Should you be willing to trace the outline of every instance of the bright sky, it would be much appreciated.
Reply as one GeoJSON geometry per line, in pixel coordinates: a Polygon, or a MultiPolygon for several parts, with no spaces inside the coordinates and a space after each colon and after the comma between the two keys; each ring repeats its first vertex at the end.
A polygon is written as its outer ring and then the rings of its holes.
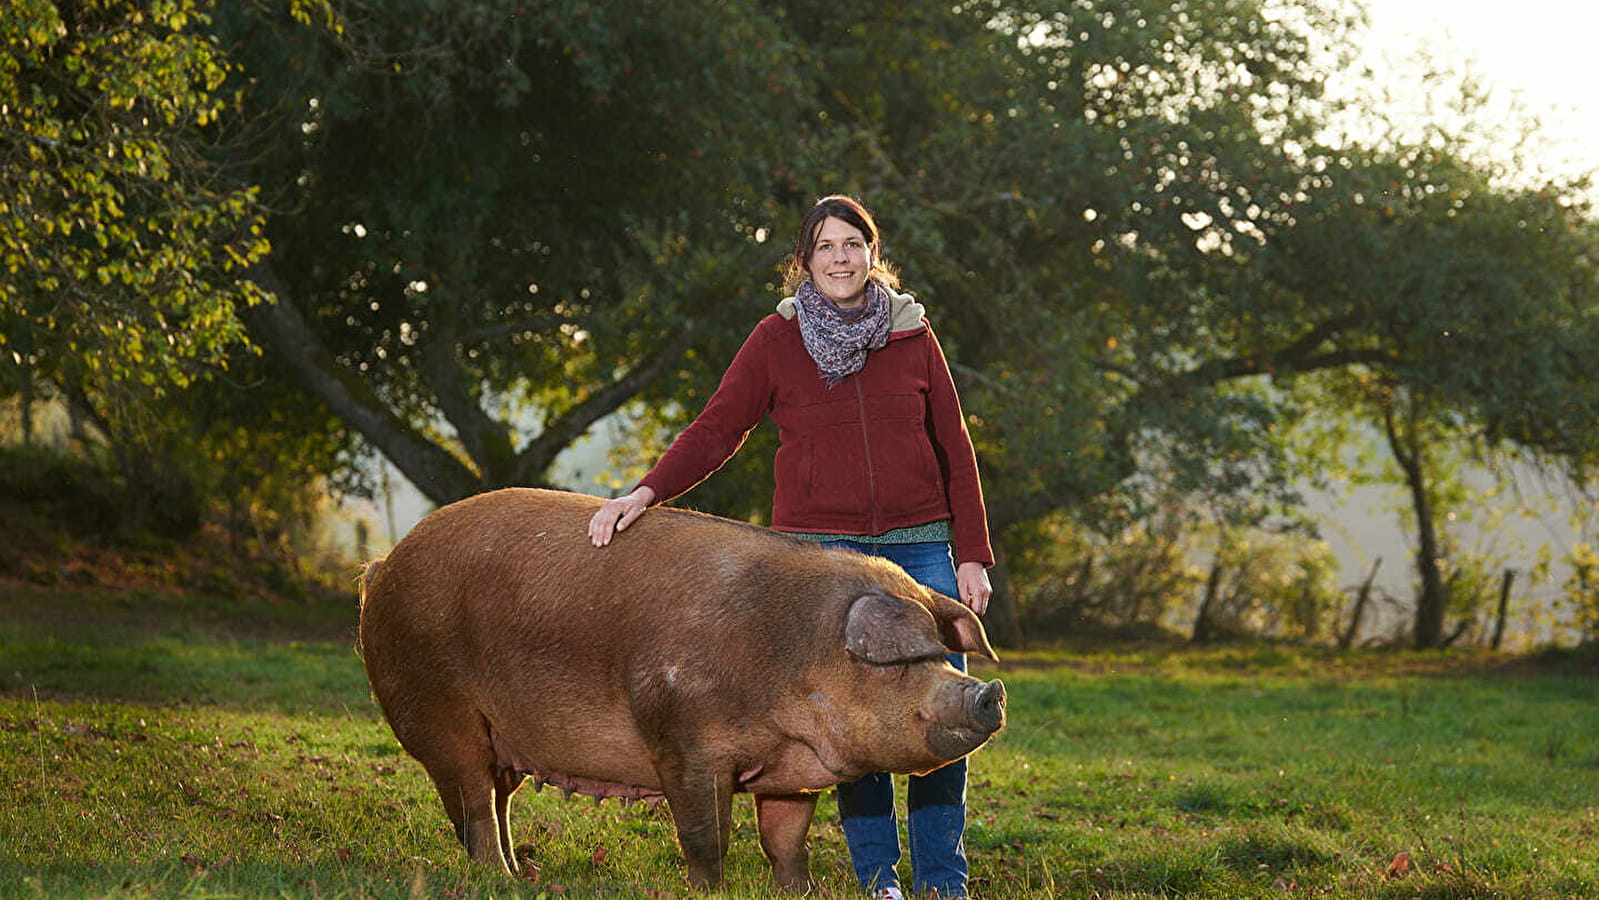
{"type": "Polygon", "coordinates": [[[1599,54],[1599,4],[1591,0],[1367,0],[1372,30],[1371,50],[1402,55],[1421,45],[1449,61],[1470,60],[1474,69],[1495,89],[1496,100],[1514,91],[1559,142],[1554,152],[1562,171],[1599,171],[1599,80],[1594,74],[1599,54]]]}

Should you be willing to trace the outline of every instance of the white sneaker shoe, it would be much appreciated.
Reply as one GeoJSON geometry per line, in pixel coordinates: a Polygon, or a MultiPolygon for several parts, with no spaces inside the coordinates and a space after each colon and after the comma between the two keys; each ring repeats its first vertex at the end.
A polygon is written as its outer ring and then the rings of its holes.
{"type": "Polygon", "coordinates": [[[870,900],[904,900],[904,896],[901,890],[898,886],[888,886],[877,889],[869,895],[870,900]]]}

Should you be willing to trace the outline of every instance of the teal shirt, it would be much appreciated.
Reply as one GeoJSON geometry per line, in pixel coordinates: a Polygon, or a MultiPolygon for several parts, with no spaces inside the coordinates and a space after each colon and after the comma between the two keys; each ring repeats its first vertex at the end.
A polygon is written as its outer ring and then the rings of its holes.
{"type": "Polygon", "coordinates": [[[951,536],[950,522],[946,519],[893,529],[881,535],[860,535],[788,532],[783,533],[808,541],[819,542],[843,540],[866,544],[900,544],[938,542],[949,543],[951,536]]]}

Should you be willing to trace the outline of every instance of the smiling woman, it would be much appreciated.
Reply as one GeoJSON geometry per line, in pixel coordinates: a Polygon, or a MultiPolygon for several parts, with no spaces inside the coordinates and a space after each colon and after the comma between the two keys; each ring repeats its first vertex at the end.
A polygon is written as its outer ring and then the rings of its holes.
{"type": "Polygon", "coordinates": [[[796,295],[808,281],[825,297],[844,308],[855,308],[862,301],[867,281],[872,280],[887,288],[898,288],[897,271],[883,260],[880,232],[873,217],[858,202],[844,196],[829,196],[817,202],[800,226],[794,251],[785,274],[785,290],[796,295]]]}
{"type": "Polygon", "coordinates": [[[830,217],[822,222],[816,236],[816,244],[808,268],[812,282],[822,294],[843,309],[855,309],[863,303],[872,252],[860,230],[841,219],[830,217]]]}

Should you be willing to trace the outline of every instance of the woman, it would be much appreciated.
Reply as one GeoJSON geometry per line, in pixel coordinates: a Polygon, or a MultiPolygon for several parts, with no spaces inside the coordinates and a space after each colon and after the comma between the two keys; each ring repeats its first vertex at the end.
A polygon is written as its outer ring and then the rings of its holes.
{"type": "MultiPolygon", "coordinates": [[[[795,536],[888,558],[929,588],[959,599],[981,615],[992,593],[986,570],[993,563],[975,457],[945,358],[916,300],[897,291],[897,274],[882,258],[880,236],[871,214],[854,198],[829,195],[816,203],[801,225],[784,286],[794,293],[758,324],[736,356],[708,404],[630,494],[606,502],[590,521],[589,532],[594,546],[603,547],[651,506],[682,494],[728,461],[762,417],[769,414],[779,429],[772,528],[795,536]]],[[[937,891],[940,898],[966,897],[967,866],[963,846],[966,762],[959,761],[908,783],[908,826],[914,891],[937,891]]],[[[895,868],[900,856],[891,776],[879,773],[839,787],[840,814],[857,877],[873,897],[896,900],[902,896],[895,868]]],[[[964,672],[965,656],[954,653],[949,661],[964,672]]]]}

